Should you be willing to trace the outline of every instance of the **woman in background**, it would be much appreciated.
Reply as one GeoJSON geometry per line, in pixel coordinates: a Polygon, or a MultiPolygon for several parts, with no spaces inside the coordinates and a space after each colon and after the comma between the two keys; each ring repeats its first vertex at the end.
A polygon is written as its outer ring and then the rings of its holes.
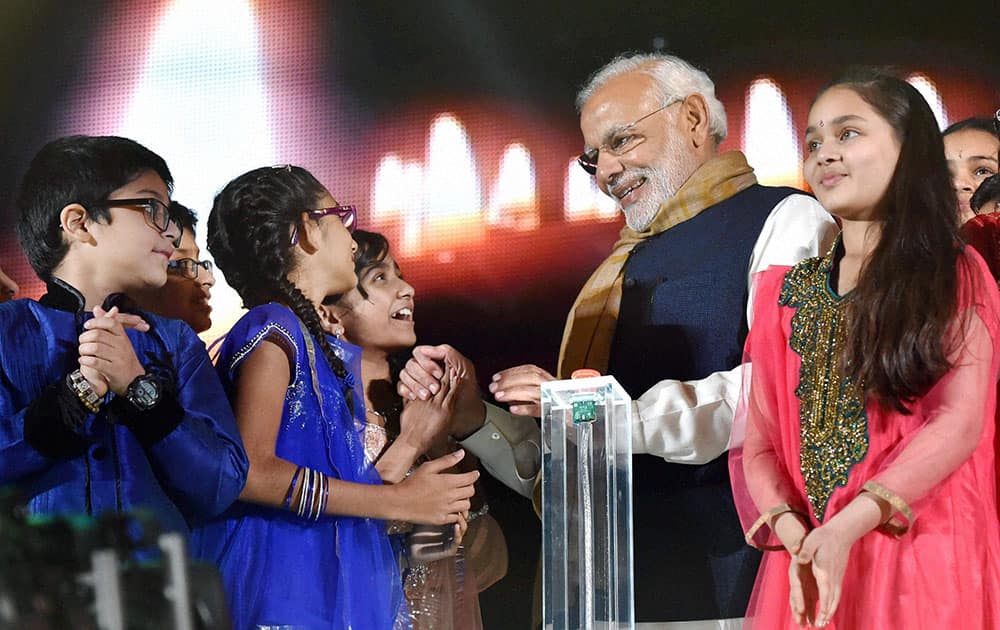
{"type": "MultiPolygon", "coordinates": [[[[995,280],[1000,284],[1000,175],[993,175],[982,182],[972,196],[970,204],[976,216],[964,223],[961,229],[962,238],[984,258],[995,280]]],[[[1000,513],[1000,457],[996,457],[995,462],[998,484],[998,513],[1000,513]]],[[[997,110],[994,122],[994,130],[1000,139],[1000,110],[997,110]]],[[[1000,430],[994,434],[995,455],[1000,453],[1000,430]]],[[[1000,396],[1000,383],[998,383],[998,396],[1000,396]]],[[[998,409],[998,419],[1000,419],[1000,409],[998,409]]]]}
{"type": "Polygon", "coordinates": [[[970,118],[951,125],[942,132],[945,154],[959,208],[959,219],[960,225],[972,218],[975,213],[971,207],[971,197],[983,181],[998,173],[998,151],[1000,151],[1000,141],[994,131],[994,123],[988,118],[970,118]]]}

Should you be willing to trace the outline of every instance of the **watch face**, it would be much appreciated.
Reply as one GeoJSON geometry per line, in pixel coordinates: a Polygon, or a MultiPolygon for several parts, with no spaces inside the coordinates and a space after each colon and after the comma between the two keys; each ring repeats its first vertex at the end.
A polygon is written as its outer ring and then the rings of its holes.
{"type": "Polygon", "coordinates": [[[142,409],[148,409],[152,407],[159,401],[160,395],[160,386],[158,381],[152,376],[147,375],[142,377],[137,378],[129,389],[128,396],[129,400],[138,407],[142,409]]]}

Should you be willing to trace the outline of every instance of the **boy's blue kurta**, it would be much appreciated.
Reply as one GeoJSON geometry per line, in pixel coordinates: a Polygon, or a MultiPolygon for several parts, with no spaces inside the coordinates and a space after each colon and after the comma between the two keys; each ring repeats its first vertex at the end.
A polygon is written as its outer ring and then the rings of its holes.
{"type": "Polygon", "coordinates": [[[15,484],[26,497],[30,513],[43,515],[88,514],[129,511],[139,507],[152,511],[166,530],[188,532],[192,525],[220,513],[236,500],[246,480],[248,462],[229,404],[202,342],[185,323],[141,312],[151,328],[148,332],[127,331],[140,363],[173,387],[152,411],[123,416],[110,393],[98,414],[86,414],[81,426],[67,426],[58,410],[67,397],[56,395],[58,385],[78,364],[78,338],[91,314],[84,311],[83,297],[69,285],[54,279],[41,301],[24,299],[0,304],[0,485],[15,484]]]}

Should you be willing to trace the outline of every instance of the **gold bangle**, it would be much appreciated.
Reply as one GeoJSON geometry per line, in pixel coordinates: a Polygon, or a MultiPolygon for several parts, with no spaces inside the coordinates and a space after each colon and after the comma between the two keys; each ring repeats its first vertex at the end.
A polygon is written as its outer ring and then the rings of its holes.
{"type": "Polygon", "coordinates": [[[785,549],[784,545],[759,545],[753,542],[753,538],[759,529],[766,523],[770,526],[771,520],[778,515],[788,512],[792,512],[808,519],[807,515],[797,508],[786,503],[780,504],[761,514],[745,534],[745,540],[749,546],[764,551],[772,551],[785,549]]]}
{"type": "Polygon", "coordinates": [[[862,487],[862,491],[866,491],[887,502],[893,510],[893,514],[883,523],[879,527],[888,533],[897,537],[906,533],[914,520],[914,515],[912,510],[906,502],[897,494],[876,482],[869,480],[862,487]],[[906,519],[905,523],[900,522],[895,516],[896,512],[906,519]]]}

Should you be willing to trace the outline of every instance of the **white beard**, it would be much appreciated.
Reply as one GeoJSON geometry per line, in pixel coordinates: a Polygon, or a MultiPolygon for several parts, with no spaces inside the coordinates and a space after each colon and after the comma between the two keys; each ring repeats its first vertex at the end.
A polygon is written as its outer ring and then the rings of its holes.
{"type": "Polygon", "coordinates": [[[663,159],[651,167],[631,169],[630,173],[646,178],[645,189],[642,199],[625,208],[621,206],[620,200],[614,197],[616,203],[625,216],[627,226],[636,231],[645,230],[652,222],[659,211],[661,205],[674,197],[681,186],[699,166],[695,158],[678,137],[671,134],[668,139],[668,145],[663,159]]]}
{"type": "Polygon", "coordinates": [[[650,225],[658,212],[661,204],[676,195],[676,187],[672,186],[666,175],[662,170],[654,168],[633,169],[632,173],[646,178],[644,195],[642,199],[626,207],[622,207],[620,201],[616,200],[620,209],[623,213],[628,227],[636,231],[643,231],[650,225]]]}

